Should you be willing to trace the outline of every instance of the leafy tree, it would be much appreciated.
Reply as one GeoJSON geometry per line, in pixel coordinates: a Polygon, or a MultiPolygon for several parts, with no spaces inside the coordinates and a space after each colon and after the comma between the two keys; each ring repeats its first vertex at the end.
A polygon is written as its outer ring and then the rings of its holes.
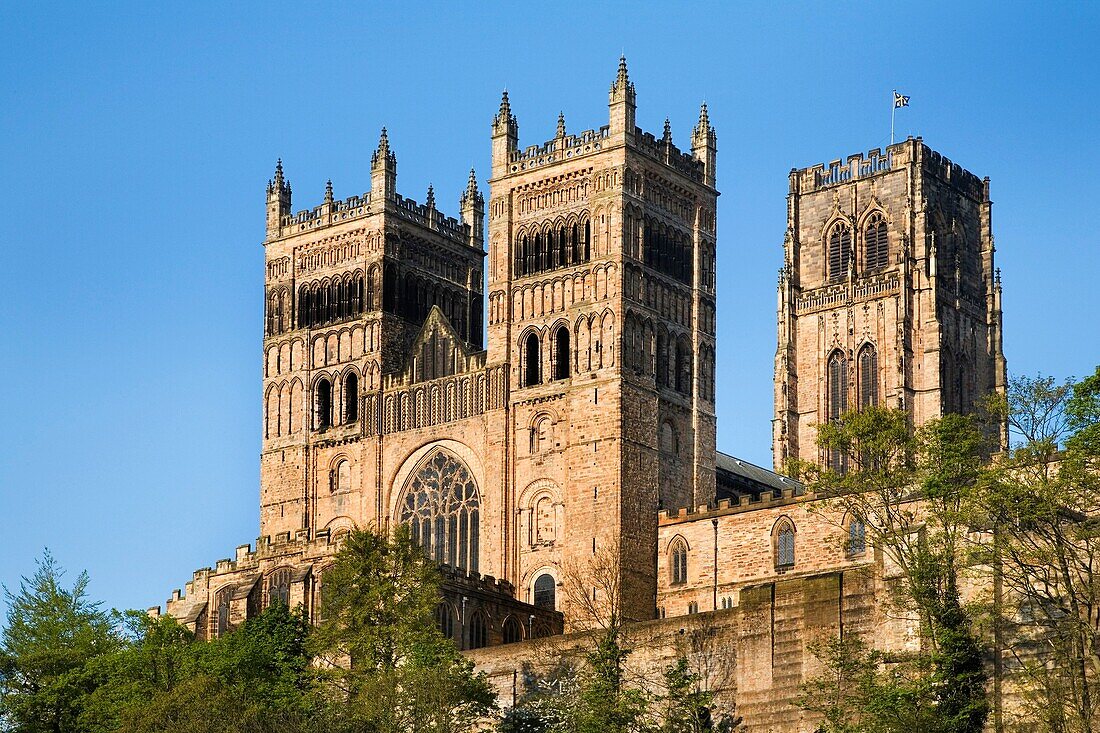
{"type": "Polygon", "coordinates": [[[5,587],[9,607],[6,624],[0,637],[0,719],[12,730],[22,733],[74,733],[85,730],[78,720],[88,697],[103,681],[89,662],[117,648],[120,643],[108,615],[87,598],[88,575],[82,572],[70,589],[62,586],[63,571],[47,550],[37,564],[37,569],[30,578],[22,578],[19,591],[14,594],[5,587]]]}
{"type": "Polygon", "coordinates": [[[1100,604],[1100,457],[1100,368],[1081,382],[1043,377],[1013,379],[998,406],[1014,437],[1010,450],[995,466],[977,502],[977,512],[995,530],[994,563],[1004,590],[1004,615],[999,620],[1009,652],[1015,656],[1029,704],[1027,714],[1043,731],[1091,731],[1098,729],[1100,651],[1095,622],[1100,604]]]}
{"type": "Polygon", "coordinates": [[[972,418],[951,414],[914,430],[906,411],[871,407],[819,426],[818,442],[828,452],[845,456],[844,468],[820,468],[801,463],[793,468],[807,477],[809,488],[824,500],[814,510],[837,522],[842,517],[863,520],[868,540],[900,574],[902,582],[894,584],[896,606],[915,614],[926,649],[898,675],[897,700],[909,705],[908,718],[923,721],[921,730],[966,733],[981,731],[988,714],[981,646],[969,615],[963,607],[959,586],[959,570],[966,564],[965,547],[970,517],[968,509],[982,482],[984,456],[989,452],[983,432],[972,418]]]}
{"type": "Polygon", "coordinates": [[[325,671],[325,676],[338,701],[345,703],[350,724],[372,731],[443,733],[465,729],[489,716],[495,699],[484,677],[474,673],[473,666],[436,627],[433,613],[440,599],[440,578],[438,568],[410,538],[407,528],[399,527],[392,536],[366,531],[351,532],[324,578],[323,620],[310,644],[325,671]]]}
{"type": "Polygon", "coordinates": [[[666,692],[663,701],[661,733],[701,733],[715,729],[712,717],[713,692],[699,690],[700,675],[692,671],[686,657],[680,655],[673,664],[664,670],[664,680],[666,692]]]}

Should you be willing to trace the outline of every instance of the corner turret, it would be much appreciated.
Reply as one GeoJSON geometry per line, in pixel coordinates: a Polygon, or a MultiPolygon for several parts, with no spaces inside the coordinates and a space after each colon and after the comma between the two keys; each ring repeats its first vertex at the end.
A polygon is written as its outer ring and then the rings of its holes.
{"type": "Polygon", "coordinates": [[[632,141],[635,135],[636,97],[634,84],[629,81],[625,56],[621,56],[617,76],[610,89],[609,96],[609,119],[610,133],[612,137],[621,136],[628,142],[632,141]]]}
{"type": "Polygon", "coordinates": [[[518,149],[518,124],[515,117],[511,112],[507,90],[504,90],[499,110],[492,123],[492,173],[494,177],[507,173],[512,153],[518,149]]]}
{"type": "Polygon", "coordinates": [[[396,195],[396,156],[390,149],[386,127],[382,127],[378,147],[372,156],[371,167],[371,199],[378,197],[380,205],[384,207],[386,202],[394,199],[396,195]]]}
{"type": "Polygon", "coordinates": [[[274,178],[269,180],[267,187],[267,209],[266,228],[268,238],[278,236],[282,217],[291,214],[291,187],[289,181],[285,180],[281,160],[279,159],[276,166],[274,178]]]}
{"type": "Polygon", "coordinates": [[[460,198],[460,208],[462,221],[469,227],[469,235],[468,244],[473,247],[483,251],[484,241],[484,198],[478,188],[475,169],[471,168],[467,187],[460,198]]]}
{"type": "Polygon", "coordinates": [[[691,141],[693,157],[704,164],[704,183],[713,188],[716,184],[715,168],[716,164],[717,142],[716,134],[709,121],[707,105],[704,101],[701,106],[698,124],[693,128],[691,141]]]}

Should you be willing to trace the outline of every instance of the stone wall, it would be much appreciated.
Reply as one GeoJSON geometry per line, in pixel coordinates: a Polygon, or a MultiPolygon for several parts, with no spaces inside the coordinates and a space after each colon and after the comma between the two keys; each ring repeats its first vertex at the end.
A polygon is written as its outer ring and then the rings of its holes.
{"type": "MultiPolygon", "coordinates": [[[[739,589],[735,608],[634,624],[626,628],[626,641],[633,651],[628,660],[629,676],[658,694],[662,671],[680,655],[686,656],[691,666],[703,676],[703,685],[716,693],[720,710],[735,705],[751,733],[812,733],[816,722],[796,705],[801,685],[821,668],[806,645],[821,635],[859,633],[878,643],[877,635],[872,639],[876,609],[873,575],[864,569],[854,569],[783,579],[739,589]]],[[[580,665],[595,641],[591,631],[466,652],[479,670],[487,674],[504,708],[535,687],[543,676],[563,667],[580,665]]]]}

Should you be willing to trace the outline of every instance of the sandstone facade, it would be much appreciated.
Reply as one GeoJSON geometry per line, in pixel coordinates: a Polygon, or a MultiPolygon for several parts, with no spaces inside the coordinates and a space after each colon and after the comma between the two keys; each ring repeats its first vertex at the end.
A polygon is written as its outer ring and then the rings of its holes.
{"type": "MultiPolygon", "coordinates": [[[[704,624],[736,672],[721,688],[736,698],[752,730],[810,730],[792,703],[814,664],[805,644],[820,633],[873,632],[877,643],[898,647],[915,644],[910,623],[886,617],[875,599],[890,576],[851,519],[806,510],[814,502],[790,479],[715,450],[716,136],[704,104],[685,153],[675,146],[668,123],[659,137],[635,125],[636,93],[623,59],[610,88],[608,125],[572,134],[561,117],[554,140],[522,149],[507,93],[491,123],[492,165],[487,206],[472,170],[455,219],[440,213],[430,187],[423,204],[397,194],[397,159],[384,130],[372,159],[369,192],[336,201],[330,183],[319,206],[293,213],[291,188],[280,163],[268,186],[259,541],[195,575],[166,607],[204,638],[226,632],[277,599],[316,612],[327,563],[350,528],[405,525],[446,571],[438,622],[486,671],[509,684],[545,650],[583,646],[583,635],[566,635],[580,618],[563,593],[564,580],[601,556],[615,559],[624,611],[647,641],[637,663],[655,663],[675,653],[685,624],[704,624]]],[[[848,407],[877,402],[909,409],[918,423],[950,411],[970,410],[983,393],[1004,388],[999,279],[994,268],[988,179],[981,180],[912,139],[868,155],[791,172],[784,268],[780,278],[773,434],[776,469],[790,458],[828,462],[814,444],[815,425],[848,407]]]]}

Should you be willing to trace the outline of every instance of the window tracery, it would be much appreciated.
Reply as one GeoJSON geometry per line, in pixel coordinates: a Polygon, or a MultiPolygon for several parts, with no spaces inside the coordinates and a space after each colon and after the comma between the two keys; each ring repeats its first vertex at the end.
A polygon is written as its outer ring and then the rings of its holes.
{"type": "Polygon", "coordinates": [[[400,507],[400,521],[410,527],[413,540],[422,546],[426,553],[438,562],[473,572],[478,572],[479,552],[479,519],[480,499],[476,484],[467,467],[449,452],[437,448],[419,467],[411,479],[400,507]]]}

